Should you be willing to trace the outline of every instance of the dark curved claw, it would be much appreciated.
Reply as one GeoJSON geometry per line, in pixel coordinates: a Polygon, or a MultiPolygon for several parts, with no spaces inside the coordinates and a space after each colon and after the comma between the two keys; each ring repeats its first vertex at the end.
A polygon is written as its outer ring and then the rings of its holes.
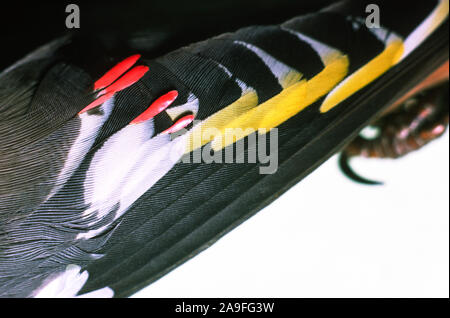
{"type": "Polygon", "coordinates": [[[339,156],[338,163],[340,168],[344,175],[345,175],[350,179],[356,182],[367,185],[381,185],[385,184],[383,182],[367,179],[357,174],[351,167],[349,163],[350,158],[345,151],[344,151],[339,154],[339,156]]]}

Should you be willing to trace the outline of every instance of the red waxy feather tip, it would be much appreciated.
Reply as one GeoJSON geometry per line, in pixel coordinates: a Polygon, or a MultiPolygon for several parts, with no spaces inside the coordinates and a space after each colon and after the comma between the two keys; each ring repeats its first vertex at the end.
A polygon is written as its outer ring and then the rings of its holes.
{"type": "Polygon", "coordinates": [[[163,133],[173,133],[178,131],[184,128],[191,123],[194,119],[194,115],[190,114],[192,115],[188,115],[184,116],[178,120],[170,127],[162,132],[163,133]]]}
{"type": "Polygon", "coordinates": [[[99,97],[79,112],[78,114],[81,114],[85,112],[102,104],[112,97],[115,93],[124,89],[132,85],[141,79],[149,69],[147,66],[136,66],[129,71],[113,84],[104,90],[104,94],[99,97]]]}
{"type": "Polygon", "coordinates": [[[115,93],[109,93],[104,95],[103,95],[98,98],[92,102],[87,106],[81,110],[78,114],[79,115],[92,109],[102,104],[111,98],[114,94],[115,93]]]}
{"type": "Polygon", "coordinates": [[[146,110],[132,121],[131,120],[130,124],[136,124],[144,122],[152,118],[163,111],[169,106],[170,106],[177,97],[179,93],[175,90],[173,90],[160,97],[153,102],[146,110]]]}
{"type": "Polygon", "coordinates": [[[149,69],[147,66],[136,66],[126,73],[114,83],[110,86],[105,89],[106,94],[110,93],[114,93],[122,90],[132,85],[141,79],[149,69]]]}
{"type": "Polygon", "coordinates": [[[117,64],[107,72],[99,79],[94,83],[94,90],[102,89],[110,85],[137,62],[141,56],[140,54],[136,54],[129,57],[125,59],[117,64]]]}

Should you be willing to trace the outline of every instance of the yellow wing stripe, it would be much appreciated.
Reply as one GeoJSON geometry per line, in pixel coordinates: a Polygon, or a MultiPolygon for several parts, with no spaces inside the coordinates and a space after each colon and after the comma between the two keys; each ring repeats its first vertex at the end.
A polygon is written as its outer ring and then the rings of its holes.
{"type": "MultiPolygon", "coordinates": [[[[327,54],[324,61],[325,67],[321,72],[309,80],[301,80],[302,74],[293,70],[287,73],[279,80],[283,88],[282,92],[258,106],[258,97],[255,91],[251,90],[228,106],[209,117],[190,131],[187,139],[186,154],[212,141],[213,150],[219,150],[247,136],[251,133],[263,129],[264,132],[278,126],[315,102],[320,98],[327,95],[319,109],[323,114],[338,105],[344,100],[373,81],[403,59],[415,46],[411,44],[420,34],[422,39],[431,33],[445,18],[448,14],[448,0],[441,0],[438,6],[420,27],[403,42],[397,35],[387,43],[385,49],[378,55],[347,78],[349,63],[348,57],[335,50],[325,50],[327,54]],[[227,130],[228,128],[239,130],[227,130]]],[[[321,44],[303,36],[308,43],[312,41],[316,46],[321,44]]]]}
{"type": "Polygon", "coordinates": [[[353,94],[357,91],[373,81],[388,70],[399,61],[403,53],[403,43],[400,38],[393,41],[386,47],[384,51],[374,58],[372,60],[343,81],[335,88],[330,92],[322,104],[319,110],[323,113],[328,111],[353,94]]]}
{"type": "Polygon", "coordinates": [[[384,51],[369,62],[346,79],[331,91],[321,106],[320,111],[323,113],[328,111],[353,94],[357,91],[370,83],[406,57],[430,35],[447,18],[449,10],[449,0],[440,0],[438,5],[422,23],[408,36],[404,42],[398,36],[395,40],[388,42],[384,51]]]}
{"type": "Polygon", "coordinates": [[[251,90],[231,104],[206,119],[202,122],[194,126],[187,137],[186,154],[206,144],[212,140],[215,136],[208,136],[202,132],[206,130],[216,129],[221,130],[229,124],[233,119],[254,107],[258,105],[258,97],[255,91],[251,90]]]}
{"type": "MultiPolygon", "coordinates": [[[[308,81],[303,80],[285,89],[279,94],[256,107],[251,109],[231,122],[227,125],[221,128],[221,137],[214,140],[211,147],[215,150],[219,150],[240,139],[245,137],[254,131],[261,129],[269,130],[278,126],[316,101],[327,93],[347,75],[349,62],[347,56],[342,55],[328,65],[318,74],[308,81]],[[232,139],[227,134],[226,128],[237,128],[241,130],[241,135],[234,135],[232,139]]],[[[232,131],[228,130],[228,133],[236,134],[236,131],[232,131]]]]}

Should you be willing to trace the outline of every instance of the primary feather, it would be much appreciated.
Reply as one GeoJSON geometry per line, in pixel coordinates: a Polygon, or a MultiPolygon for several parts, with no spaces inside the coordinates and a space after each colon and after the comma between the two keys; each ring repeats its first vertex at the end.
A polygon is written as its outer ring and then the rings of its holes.
{"type": "MultiPolygon", "coordinates": [[[[356,108],[348,99],[392,68],[397,66],[444,23],[448,14],[448,0],[426,2],[407,14],[409,23],[398,22],[393,5],[384,2],[385,22],[378,31],[364,26],[365,5],[357,1],[347,1],[313,14],[295,18],[279,26],[256,26],[246,28],[182,48],[157,58],[146,56],[145,50],[136,53],[131,46],[127,56],[113,56],[99,45],[91,55],[85,40],[69,37],[59,39],[37,50],[0,74],[0,297],[49,295],[61,289],[63,294],[79,294],[99,290],[99,295],[126,296],[147,282],[155,279],[257,209],[267,197],[272,197],[319,162],[312,156],[301,157],[301,165],[288,164],[302,150],[315,148],[322,161],[333,149],[332,144],[320,146],[316,139],[356,108]],[[231,145],[217,142],[226,138],[226,127],[258,130],[280,128],[278,154],[280,169],[276,174],[280,181],[267,183],[271,178],[259,173],[260,162],[235,165],[182,162],[198,150],[220,150],[231,145]],[[192,145],[194,131],[217,127],[215,134],[201,138],[200,144],[192,145]],[[60,281],[76,281],[74,289],[58,288],[60,281]]],[[[344,125],[336,143],[342,142],[366,120],[362,118],[350,132],[344,125]]],[[[231,141],[246,139],[248,154],[248,132],[231,141]]]]}

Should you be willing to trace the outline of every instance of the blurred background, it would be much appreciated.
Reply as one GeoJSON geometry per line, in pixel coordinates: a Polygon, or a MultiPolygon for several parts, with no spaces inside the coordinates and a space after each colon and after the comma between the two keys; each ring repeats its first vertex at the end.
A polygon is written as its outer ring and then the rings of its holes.
{"type": "Polygon", "coordinates": [[[300,14],[315,11],[334,1],[328,0],[299,1],[287,0],[228,0],[224,1],[214,0],[134,0],[130,1],[104,0],[89,1],[85,0],[74,1],[58,0],[42,0],[26,3],[15,1],[2,2],[0,9],[2,16],[0,20],[0,33],[2,37],[2,48],[0,64],[0,71],[35,48],[67,32],[87,33],[107,33],[125,37],[129,32],[150,32],[154,34],[155,55],[160,55],[180,47],[221,33],[233,31],[241,27],[254,24],[269,24],[278,23],[300,14]],[[65,25],[65,20],[68,14],[65,10],[67,5],[73,3],[80,7],[81,25],[80,29],[68,30],[65,25]]]}
{"type": "Polygon", "coordinates": [[[354,158],[351,163],[355,170],[363,176],[386,182],[384,186],[367,186],[354,183],[341,174],[337,165],[337,156],[332,157],[308,176],[264,209],[222,238],[217,243],[151,285],[137,293],[135,297],[390,297],[449,297],[449,135],[448,130],[445,135],[416,152],[398,160],[354,158]]]}

